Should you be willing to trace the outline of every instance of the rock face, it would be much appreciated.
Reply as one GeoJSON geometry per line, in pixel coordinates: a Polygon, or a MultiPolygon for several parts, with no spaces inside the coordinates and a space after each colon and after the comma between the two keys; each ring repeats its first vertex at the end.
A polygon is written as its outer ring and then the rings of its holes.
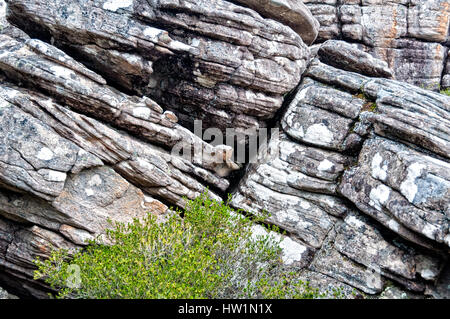
{"type": "Polygon", "coordinates": [[[449,297],[449,290],[438,292],[434,285],[446,263],[449,250],[450,181],[449,177],[450,131],[450,97],[391,80],[369,76],[389,75],[389,70],[383,62],[366,56],[363,52],[357,52],[348,44],[328,40],[317,50],[318,54],[307,70],[295,96],[280,120],[280,138],[272,138],[267,150],[260,152],[258,163],[250,165],[234,196],[233,206],[255,213],[270,212],[271,216],[267,221],[287,230],[290,235],[315,251],[314,256],[304,271],[306,279],[314,274],[349,285],[367,294],[382,294],[389,281],[411,292],[449,297]]]}
{"type": "Polygon", "coordinates": [[[9,19],[31,34],[37,36],[47,35],[53,39],[55,45],[74,54],[117,86],[134,93],[149,95],[163,107],[175,111],[183,124],[192,127],[193,118],[204,120],[204,128],[210,127],[243,129],[265,127],[264,121],[273,117],[282,104],[283,96],[296,86],[309,58],[309,51],[299,35],[286,26],[271,20],[265,19],[255,12],[222,0],[182,1],[163,0],[150,2],[141,0],[119,2],[110,0],[83,1],[61,0],[55,1],[15,0],[9,2],[9,19]]]}
{"type": "MultiPolygon", "coordinates": [[[[266,221],[287,231],[281,242],[284,264],[294,267],[299,276],[332,295],[337,287],[349,299],[366,295],[449,298],[450,196],[450,97],[393,80],[413,71],[416,81],[439,79],[450,67],[443,64],[447,56],[448,8],[445,1],[395,1],[394,12],[382,1],[303,1],[297,1],[89,0],[0,0],[0,286],[21,296],[45,298],[50,287],[32,279],[35,257],[46,258],[53,248],[82,249],[89,239],[102,238],[111,221],[125,223],[149,213],[162,216],[209,189],[209,195],[218,200],[234,190],[233,205],[254,214],[271,213],[266,221]],[[203,120],[203,129],[247,131],[273,125],[280,130],[257,155],[259,162],[248,164],[244,177],[231,173],[242,167],[233,160],[234,144],[209,143],[193,132],[193,119],[203,120]],[[318,34],[319,41],[340,36],[357,44],[333,40],[308,48],[318,34]],[[426,66],[429,73],[415,71],[426,66]]],[[[255,224],[255,235],[264,228],[255,224]]]]}
{"type": "Polygon", "coordinates": [[[387,62],[393,71],[396,79],[431,89],[438,89],[441,84],[444,88],[449,86],[447,73],[443,74],[448,54],[450,15],[450,3],[446,0],[429,0],[423,1],[415,0],[371,1],[303,0],[305,4],[320,23],[318,42],[337,38],[357,43],[360,48],[387,62]]]}
{"type": "Polygon", "coordinates": [[[311,45],[316,40],[320,24],[312,15],[308,8],[304,5],[302,1],[288,0],[281,1],[273,0],[238,0],[236,1],[251,8],[258,12],[262,15],[280,22],[289,26],[301,36],[303,40],[307,45],[311,45]]]}

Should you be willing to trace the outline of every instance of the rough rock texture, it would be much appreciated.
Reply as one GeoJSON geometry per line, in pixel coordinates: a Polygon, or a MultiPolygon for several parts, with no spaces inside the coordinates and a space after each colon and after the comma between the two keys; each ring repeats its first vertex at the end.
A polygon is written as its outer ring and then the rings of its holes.
{"type": "Polygon", "coordinates": [[[193,118],[202,119],[205,127],[246,129],[264,126],[264,120],[270,119],[282,105],[283,96],[297,85],[309,57],[309,51],[299,35],[286,26],[272,20],[265,19],[252,10],[222,0],[182,1],[163,0],[150,2],[139,0],[121,2],[109,0],[84,1],[60,0],[56,1],[10,0],[9,5],[9,19],[31,34],[51,39],[56,46],[72,52],[115,85],[133,92],[152,96],[161,106],[176,111],[182,123],[192,128],[193,118]]]}
{"type": "MultiPolygon", "coordinates": [[[[450,97],[392,80],[411,73],[416,81],[431,79],[437,83],[450,67],[444,65],[448,48],[448,3],[444,1],[342,1],[328,0],[304,1],[321,23],[319,41],[340,36],[358,44],[330,41],[308,48],[318,32],[315,20],[301,1],[256,1],[192,0],[126,1],[104,0],[0,0],[0,286],[21,296],[46,298],[49,287],[32,279],[35,257],[47,258],[52,248],[82,249],[88,239],[103,235],[111,220],[125,223],[149,212],[164,217],[171,205],[185,207],[185,198],[193,199],[208,188],[211,197],[218,199],[235,188],[233,205],[255,214],[270,213],[267,223],[275,224],[287,231],[281,242],[284,263],[296,268],[299,276],[333,296],[338,287],[347,298],[376,297],[419,297],[450,298],[448,257],[450,244],[450,97]],[[281,131],[278,140],[274,134],[265,148],[259,149],[258,162],[248,166],[244,178],[231,173],[241,167],[233,161],[233,146],[211,145],[192,133],[193,119],[203,119],[203,128],[250,130],[275,123],[281,131]]],[[[254,225],[254,235],[262,233],[265,227],[254,225]]]]}
{"type": "Polygon", "coordinates": [[[0,299],[4,299],[2,300],[9,299],[18,299],[17,297],[13,295],[8,293],[7,291],[0,287],[0,299]]]}
{"type": "MultiPolygon", "coordinates": [[[[212,146],[177,123],[178,117],[172,112],[166,111],[150,98],[131,96],[108,85],[104,78],[77,61],[71,56],[48,43],[30,37],[5,19],[5,3],[1,1],[0,62],[0,210],[1,225],[0,280],[24,296],[45,297],[46,288],[32,280],[33,260],[36,256],[47,257],[51,247],[75,248],[84,246],[87,240],[103,235],[106,228],[110,227],[109,219],[115,222],[128,222],[149,212],[163,216],[168,210],[168,205],[185,206],[185,196],[191,200],[211,187],[210,196],[220,199],[216,192],[224,192],[231,183],[224,177],[239,167],[231,161],[232,149],[224,145],[212,146]],[[201,154],[190,161],[185,158],[186,153],[201,154]]],[[[291,259],[293,263],[300,249],[294,249],[291,259]]],[[[296,35],[300,47],[306,48],[296,35]]],[[[161,49],[165,56],[169,49],[161,49]]],[[[146,67],[137,65],[141,72],[146,67]]],[[[182,44],[175,41],[175,47],[182,44]]],[[[167,41],[161,40],[165,47],[167,41]]]]}
{"type": "Polygon", "coordinates": [[[442,89],[446,89],[450,88],[450,53],[449,55],[450,50],[450,48],[447,53],[447,61],[445,67],[445,69],[442,81],[441,86],[442,89]]]}
{"type": "Polygon", "coordinates": [[[303,41],[308,45],[310,45],[316,40],[320,24],[312,15],[308,8],[304,5],[302,1],[290,0],[281,0],[283,1],[275,0],[236,0],[236,1],[253,9],[262,15],[280,22],[289,26],[301,36],[303,41]]]}
{"type": "Polygon", "coordinates": [[[435,283],[446,279],[443,269],[447,262],[449,250],[450,182],[448,173],[450,169],[450,97],[395,81],[376,77],[389,75],[389,70],[383,62],[372,58],[344,43],[329,40],[317,49],[317,57],[308,68],[299,88],[282,117],[280,138],[272,138],[267,149],[260,152],[258,163],[250,165],[234,196],[233,205],[259,215],[265,211],[272,213],[267,221],[287,230],[290,236],[314,250],[314,256],[305,268],[303,277],[325,276],[325,282],[338,281],[363,293],[383,297],[415,296],[425,294],[441,298],[450,296],[449,287],[439,290],[435,283]]]}
{"type": "Polygon", "coordinates": [[[387,62],[393,71],[396,79],[432,89],[438,89],[440,85],[446,88],[449,84],[449,77],[443,73],[448,53],[450,17],[450,3],[446,0],[395,0],[389,1],[375,0],[349,1],[327,0],[305,0],[303,1],[320,23],[318,42],[337,38],[357,43],[360,48],[387,62]]]}

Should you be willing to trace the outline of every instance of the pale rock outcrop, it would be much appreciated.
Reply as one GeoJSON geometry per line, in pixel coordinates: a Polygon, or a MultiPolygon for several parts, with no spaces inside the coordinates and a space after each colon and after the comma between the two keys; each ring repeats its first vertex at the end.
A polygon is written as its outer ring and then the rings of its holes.
{"type": "Polygon", "coordinates": [[[394,72],[395,79],[435,90],[442,86],[447,86],[448,79],[443,76],[449,43],[450,5],[447,0],[429,0],[425,1],[415,0],[368,1],[305,0],[303,1],[320,23],[318,41],[324,41],[330,39],[342,39],[358,43],[367,52],[387,62],[394,72]]]}
{"type": "Polygon", "coordinates": [[[449,179],[450,97],[399,82],[370,76],[389,75],[389,70],[383,62],[366,56],[350,45],[329,40],[317,49],[317,58],[312,61],[295,95],[281,118],[280,125],[282,131],[279,138],[272,138],[267,151],[260,151],[259,162],[251,164],[234,194],[233,205],[259,215],[268,212],[267,221],[287,230],[290,235],[316,251],[305,272],[324,275],[328,282],[332,279],[350,286],[363,293],[384,296],[388,295],[388,281],[396,282],[395,295],[417,296],[425,293],[439,298],[448,297],[450,292],[434,285],[445,277],[444,267],[448,258],[450,185],[449,179]]]}
{"type": "Polygon", "coordinates": [[[450,54],[449,56],[450,48],[447,53],[447,61],[445,66],[445,70],[441,85],[442,90],[443,89],[447,89],[450,88],[450,54]]]}
{"type": "Polygon", "coordinates": [[[315,19],[309,10],[302,1],[288,0],[263,0],[265,1],[257,0],[238,0],[236,1],[251,8],[258,12],[264,16],[278,21],[289,26],[301,36],[303,41],[308,45],[311,45],[316,39],[318,34],[318,30],[320,26],[319,22],[315,19]]]}
{"type": "MultiPolygon", "coordinates": [[[[448,36],[448,8],[446,1],[364,1],[308,0],[303,1],[320,22],[319,41],[340,36],[355,43],[329,41],[310,49],[303,42],[312,43],[318,29],[314,19],[300,1],[267,1],[257,7],[252,0],[223,1],[162,0],[158,1],[66,0],[0,0],[0,285],[22,296],[45,298],[49,289],[42,281],[33,281],[34,258],[47,258],[53,248],[82,249],[88,240],[104,234],[111,221],[125,223],[151,212],[164,219],[172,205],[180,207],[210,188],[209,195],[216,199],[234,189],[233,206],[264,217],[287,233],[273,236],[281,240],[284,263],[297,271],[298,277],[327,292],[331,298],[338,287],[347,298],[399,296],[449,298],[450,130],[450,97],[386,78],[407,79],[414,83],[430,78],[433,85],[439,82],[447,54],[448,36]],[[193,119],[204,119],[204,127],[255,129],[274,122],[281,131],[277,140],[275,133],[241,177],[230,173],[241,168],[233,160],[233,147],[209,144],[191,132],[193,119]],[[285,100],[286,108],[276,115],[285,100]]],[[[265,234],[264,227],[255,224],[254,235],[265,234]]]]}
{"type": "Polygon", "coordinates": [[[299,35],[286,26],[272,20],[264,19],[254,11],[222,0],[182,1],[163,0],[150,2],[139,0],[128,1],[122,4],[108,0],[84,1],[59,0],[50,2],[38,0],[8,0],[10,20],[32,34],[47,35],[53,39],[55,45],[76,54],[113,84],[131,91],[151,95],[161,106],[176,111],[182,124],[192,127],[192,118],[202,119],[205,127],[234,128],[242,130],[264,126],[264,121],[271,118],[281,106],[284,95],[296,86],[309,58],[309,51],[299,35]]]}

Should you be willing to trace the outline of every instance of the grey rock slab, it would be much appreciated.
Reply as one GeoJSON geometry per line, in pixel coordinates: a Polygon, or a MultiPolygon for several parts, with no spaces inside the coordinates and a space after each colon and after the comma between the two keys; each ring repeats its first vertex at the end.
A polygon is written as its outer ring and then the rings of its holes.
{"type": "Polygon", "coordinates": [[[282,119],[281,124],[284,131],[291,137],[298,141],[316,146],[339,151],[349,150],[353,145],[346,140],[350,137],[355,120],[358,116],[360,111],[367,102],[351,94],[329,87],[317,82],[311,81],[305,81],[300,86],[296,95],[290,104],[282,119]]]}
{"type": "Polygon", "coordinates": [[[264,16],[278,21],[289,26],[301,36],[303,40],[307,45],[311,45],[316,39],[318,34],[318,30],[320,26],[319,22],[314,17],[309,10],[303,3],[302,1],[286,0],[266,0],[262,1],[256,0],[237,0],[238,2],[251,8],[258,12],[264,16]]]}
{"type": "Polygon", "coordinates": [[[5,187],[15,190],[30,193],[47,200],[51,200],[60,195],[69,173],[76,173],[85,168],[102,165],[100,159],[86,152],[74,144],[61,137],[45,124],[36,119],[0,97],[0,137],[2,141],[0,148],[0,160],[1,172],[0,183],[5,187]]]}
{"type": "Polygon", "coordinates": [[[321,298],[328,299],[335,299],[337,295],[338,298],[353,299],[362,299],[363,297],[360,291],[348,285],[333,278],[318,272],[316,272],[305,269],[300,272],[298,276],[302,281],[310,283],[311,287],[318,289],[320,293],[326,295],[321,298]]]}
{"type": "MultiPolygon", "coordinates": [[[[105,85],[105,80],[95,73],[86,68],[57,48],[38,40],[29,40],[25,43],[21,43],[5,35],[0,35],[2,41],[0,45],[0,69],[6,73],[9,78],[16,82],[20,80],[30,86],[54,96],[55,100],[79,112],[83,113],[130,132],[143,139],[165,147],[169,149],[179,144],[192,150],[196,147],[201,147],[202,155],[193,159],[203,163],[206,168],[212,169],[216,164],[212,154],[220,153],[220,150],[204,142],[200,138],[176,123],[176,118],[165,113],[161,107],[149,98],[141,98],[126,95],[105,85]]],[[[225,162],[232,170],[237,168],[230,162],[225,162]]]]}
{"type": "Polygon", "coordinates": [[[400,245],[396,245],[392,242],[386,240],[382,235],[367,218],[361,215],[351,213],[345,217],[344,223],[337,226],[337,234],[334,245],[339,252],[357,262],[370,268],[375,269],[385,276],[397,281],[401,284],[405,285],[408,289],[416,291],[424,291],[424,286],[419,282],[414,282],[416,279],[416,273],[424,279],[433,282],[438,278],[442,265],[442,261],[437,257],[417,253],[413,248],[405,249],[400,245]]]}
{"type": "MultiPolygon", "coordinates": [[[[15,107],[21,110],[34,121],[38,120],[54,130],[53,134],[67,138],[81,149],[83,154],[94,154],[98,160],[112,167],[131,182],[140,187],[148,193],[164,199],[168,202],[182,207],[185,205],[184,196],[192,199],[205,191],[208,184],[223,190],[228,188],[230,182],[214,173],[195,164],[195,159],[191,162],[178,155],[135,138],[122,131],[116,130],[87,116],[76,113],[48,98],[32,91],[8,85],[0,88],[0,94],[13,103],[15,107]]],[[[203,162],[201,158],[212,158],[201,146],[204,145],[213,149],[217,149],[217,153],[222,152],[221,147],[213,147],[205,143],[195,144],[199,138],[195,137],[194,141],[188,139],[183,142],[188,143],[189,151],[193,146],[200,149],[200,163],[207,167],[213,163],[203,162]]],[[[221,164],[225,170],[229,167],[226,161],[222,161],[218,166],[209,166],[219,170],[221,164]]],[[[216,198],[220,198],[212,192],[210,194],[216,198]]],[[[189,133],[188,138],[195,135],[189,133]]]]}
{"type": "Polygon", "coordinates": [[[396,139],[401,140],[407,143],[413,144],[447,158],[449,158],[450,150],[450,117],[449,113],[450,107],[450,97],[443,94],[436,93],[407,84],[395,81],[373,79],[365,84],[363,90],[366,94],[375,100],[377,108],[376,112],[368,116],[368,120],[374,124],[374,130],[378,134],[396,139]]]}
{"type": "Polygon", "coordinates": [[[340,253],[334,246],[334,240],[337,234],[335,229],[332,229],[322,247],[316,254],[314,259],[309,268],[312,271],[321,273],[360,290],[368,294],[376,294],[382,292],[385,286],[385,278],[375,269],[368,268],[355,262],[340,253]]]}
{"type": "Polygon", "coordinates": [[[311,12],[314,17],[319,21],[320,27],[318,32],[318,36],[317,40],[322,41],[339,37],[341,33],[341,29],[339,25],[338,10],[336,3],[336,0],[325,0],[321,1],[313,0],[302,0],[311,12]]]}
{"type": "Polygon", "coordinates": [[[329,64],[343,70],[360,73],[364,75],[375,77],[392,78],[393,76],[393,71],[388,66],[386,62],[375,58],[371,55],[360,50],[347,42],[342,41],[328,40],[319,47],[318,55],[322,62],[329,64]]]}
{"type": "Polygon", "coordinates": [[[391,41],[390,47],[382,47],[368,48],[369,52],[377,58],[388,62],[389,66],[393,71],[394,77],[396,80],[405,82],[434,91],[438,90],[441,80],[445,64],[445,60],[448,48],[439,43],[418,41],[414,39],[402,38],[391,41]]]}
{"type": "Polygon", "coordinates": [[[415,38],[423,39],[427,41],[440,42],[446,42],[450,24],[450,5],[448,1],[444,0],[421,1],[417,0],[411,0],[408,11],[408,36],[415,38]]]}
{"type": "Polygon", "coordinates": [[[412,231],[431,240],[448,245],[449,236],[448,209],[449,184],[448,179],[448,163],[423,155],[400,144],[379,138],[367,140],[360,155],[357,166],[345,172],[339,187],[341,193],[355,203],[362,211],[378,220],[393,231],[406,238],[415,241],[412,231]]]}
{"type": "Polygon", "coordinates": [[[25,29],[44,29],[55,38],[55,45],[77,51],[88,61],[89,65],[113,82],[135,92],[149,94],[163,106],[175,111],[183,124],[192,125],[193,118],[202,119],[207,127],[218,127],[258,128],[264,125],[264,120],[272,118],[282,104],[283,96],[296,86],[309,58],[309,50],[299,35],[287,26],[270,19],[265,19],[252,10],[223,0],[179,1],[166,0],[155,2],[136,0],[115,6],[106,0],[99,0],[90,2],[62,0],[54,2],[31,0],[9,0],[10,19],[25,29]],[[105,67],[114,63],[116,68],[114,72],[101,72],[105,67]],[[243,121],[242,116],[250,117],[251,121],[243,121]],[[124,74],[130,74],[130,78],[124,79],[124,74]]]}
{"type": "Polygon", "coordinates": [[[386,62],[393,71],[394,79],[425,87],[432,90],[437,90],[443,78],[442,68],[445,63],[446,52],[449,44],[449,5],[447,0],[431,0],[423,1],[417,0],[365,1],[304,0],[304,2],[320,23],[318,40],[322,42],[331,39],[342,39],[362,46],[366,52],[386,62]]]}
{"type": "Polygon", "coordinates": [[[282,135],[280,139],[272,139],[269,145],[269,151],[260,153],[259,162],[252,164],[246,175],[242,180],[232,200],[234,206],[258,215],[262,215],[265,210],[271,215],[266,220],[287,230],[293,235],[301,239],[309,245],[316,248],[320,247],[326,235],[336,221],[335,216],[342,216],[348,209],[345,203],[335,196],[336,179],[343,170],[349,158],[336,153],[294,143],[282,135]]]}

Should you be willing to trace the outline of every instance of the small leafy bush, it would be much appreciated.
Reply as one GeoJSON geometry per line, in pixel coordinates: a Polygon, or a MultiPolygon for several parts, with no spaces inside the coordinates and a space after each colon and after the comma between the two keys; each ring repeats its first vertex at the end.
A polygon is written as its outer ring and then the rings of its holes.
{"type": "Polygon", "coordinates": [[[441,89],[440,93],[445,95],[450,96],[450,88],[446,88],[448,89],[442,90],[441,89]]]}
{"type": "Polygon", "coordinates": [[[55,250],[49,259],[43,261],[38,258],[35,262],[38,268],[35,273],[35,279],[43,279],[57,291],[56,298],[125,298],[129,299],[200,298],[316,298],[323,297],[318,290],[295,278],[295,273],[283,266],[279,241],[269,234],[256,236],[251,232],[255,222],[234,211],[225,203],[212,200],[205,194],[195,200],[191,201],[184,212],[177,211],[163,222],[158,222],[156,218],[149,214],[143,221],[136,220],[128,225],[116,224],[113,230],[106,232],[111,245],[103,245],[94,240],[86,249],[71,254],[64,250],[55,250]]]}

